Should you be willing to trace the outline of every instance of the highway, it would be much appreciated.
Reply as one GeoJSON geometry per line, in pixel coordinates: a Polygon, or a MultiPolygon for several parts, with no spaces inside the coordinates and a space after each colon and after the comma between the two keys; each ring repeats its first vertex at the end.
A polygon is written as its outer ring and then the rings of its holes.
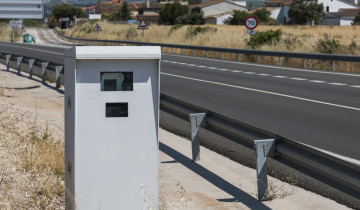
{"type": "MultiPolygon", "coordinates": [[[[354,73],[342,73],[271,66],[217,60],[202,58],[163,54],[161,64],[161,93],[168,95],[227,116],[300,142],[352,158],[360,160],[360,154],[358,150],[360,146],[360,74],[354,73]]],[[[21,45],[22,50],[38,48],[38,53],[48,52],[47,56],[53,57],[54,60],[58,60],[63,51],[70,46],[62,47],[30,45],[21,45]]],[[[37,35],[41,43],[48,43],[45,39],[40,37],[47,37],[46,32],[37,35]]],[[[61,41],[53,41],[58,38],[53,36],[51,44],[70,45],[61,41]]],[[[10,44],[0,43],[1,47],[5,47],[10,44]]]]}

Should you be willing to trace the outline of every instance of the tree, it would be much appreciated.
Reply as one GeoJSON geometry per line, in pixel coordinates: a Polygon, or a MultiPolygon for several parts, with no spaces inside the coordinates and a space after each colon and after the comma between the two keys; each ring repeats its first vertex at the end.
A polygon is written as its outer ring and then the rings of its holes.
{"type": "Polygon", "coordinates": [[[188,0],[188,4],[190,5],[194,5],[202,3],[202,0],[188,0]]]}
{"type": "Polygon", "coordinates": [[[132,19],[132,18],[129,6],[127,2],[125,0],[121,7],[119,13],[120,11],[120,19],[124,21],[132,19]]]}
{"type": "Polygon", "coordinates": [[[293,23],[298,24],[306,24],[313,21],[317,25],[319,25],[324,17],[325,17],[324,7],[322,3],[320,4],[319,5],[317,0],[295,0],[291,5],[288,14],[290,18],[291,18],[293,23]]]}
{"type": "Polygon", "coordinates": [[[253,13],[253,17],[254,15],[258,20],[260,22],[265,22],[263,23],[267,22],[271,14],[271,12],[266,10],[267,9],[264,8],[257,10],[253,13]]]}
{"type": "Polygon", "coordinates": [[[201,13],[192,13],[190,14],[184,15],[177,18],[176,21],[177,24],[190,25],[201,25],[205,23],[205,19],[203,18],[203,14],[201,13]]]}
{"type": "Polygon", "coordinates": [[[360,12],[357,16],[356,14],[354,21],[352,25],[360,25],[360,12]]]}
{"type": "Polygon", "coordinates": [[[84,17],[85,17],[85,15],[82,9],[68,4],[62,3],[64,4],[58,4],[53,7],[52,14],[51,16],[57,19],[55,20],[57,20],[60,18],[68,17],[71,19],[75,16],[79,18],[84,17]]]}
{"type": "Polygon", "coordinates": [[[167,25],[174,25],[176,22],[176,18],[188,14],[188,7],[186,6],[181,5],[179,2],[176,2],[171,4],[169,3],[164,5],[159,12],[159,23],[167,25]]]}
{"type": "Polygon", "coordinates": [[[225,20],[224,23],[227,25],[244,25],[245,19],[250,16],[246,11],[244,11],[234,10],[234,14],[230,17],[225,20]]]}

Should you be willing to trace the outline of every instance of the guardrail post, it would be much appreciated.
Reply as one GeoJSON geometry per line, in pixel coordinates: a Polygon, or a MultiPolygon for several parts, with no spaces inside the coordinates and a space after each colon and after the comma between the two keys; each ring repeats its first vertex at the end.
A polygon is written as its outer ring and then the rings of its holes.
{"type": "Polygon", "coordinates": [[[33,65],[35,61],[35,59],[29,59],[29,77],[32,78],[33,72],[33,65]]]}
{"type": "Polygon", "coordinates": [[[63,68],[63,66],[57,66],[55,67],[56,69],[56,88],[59,88],[61,86],[60,83],[60,74],[63,68]]]}
{"type": "Polygon", "coordinates": [[[194,48],[193,50],[193,56],[195,57],[196,56],[196,52],[194,48]]]}
{"type": "Polygon", "coordinates": [[[221,52],[221,57],[222,61],[224,58],[224,54],[225,53],[221,52]]]}
{"type": "Polygon", "coordinates": [[[9,71],[10,65],[10,60],[12,55],[6,55],[6,63],[7,71],[9,71]]]}
{"type": "Polygon", "coordinates": [[[260,56],[258,54],[257,59],[257,63],[260,63],[260,56]]]}
{"type": "Polygon", "coordinates": [[[268,191],[267,174],[267,170],[266,157],[269,156],[274,156],[275,154],[275,147],[276,143],[274,139],[267,139],[265,140],[256,140],[254,141],[255,145],[256,157],[256,168],[257,174],[258,196],[258,201],[262,201],[268,198],[268,191]]]}
{"type": "Polygon", "coordinates": [[[206,51],[206,57],[209,58],[209,51],[206,51]]]}
{"type": "Polygon", "coordinates": [[[282,66],[282,61],[280,56],[279,59],[279,65],[282,66]]]}
{"type": "Polygon", "coordinates": [[[21,64],[23,57],[17,57],[17,70],[18,72],[16,73],[21,74],[21,64]]]}
{"type": "Polygon", "coordinates": [[[238,61],[241,62],[241,55],[242,54],[238,53],[238,61]]]}
{"type": "Polygon", "coordinates": [[[41,62],[42,72],[42,82],[45,82],[46,78],[46,70],[49,64],[49,62],[41,62]]]}
{"type": "Polygon", "coordinates": [[[199,128],[200,126],[204,126],[206,123],[206,114],[204,113],[198,113],[194,114],[190,114],[189,116],[191,131],[191,135],[192,153],[192,160],[195,161],[199,161],[200,159],[200,147],[199,132],[199,128]]]}
{"type": "Polygon", "coordinates": [[[332,61],[332,71],[336,71],[336,66],[335,63],[336,65],[335,61],[332,61]]]}
{"type": "Polygon", "coordinates": [[[304,59],[304,68],[308,67],[307,66],[307,59],[304,59]]]}

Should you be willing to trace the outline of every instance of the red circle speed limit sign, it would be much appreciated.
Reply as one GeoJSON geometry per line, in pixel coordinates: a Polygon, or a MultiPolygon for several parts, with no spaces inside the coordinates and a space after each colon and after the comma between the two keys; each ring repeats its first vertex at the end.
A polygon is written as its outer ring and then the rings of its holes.
{"type": "Polygon", "coordinates": [[[258,23],[257,19],[255,17],[251,16],[249,17],[247,17],[245,21],[245,24],[246,28],[250,29],[251,30],[255,29],[257,27],[258,23]]]}

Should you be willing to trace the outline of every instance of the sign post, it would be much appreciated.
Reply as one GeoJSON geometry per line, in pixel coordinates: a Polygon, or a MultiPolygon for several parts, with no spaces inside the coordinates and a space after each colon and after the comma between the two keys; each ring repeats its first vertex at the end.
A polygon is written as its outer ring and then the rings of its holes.
{"type": "Polygon", "coordinates": [[[96,31],[96,38],[98,38],[98,32],[101,31],[102,31],[102,30],[99,24],[97,23],[94,28],[93,31],[96,31]]]}
{"type": "Polygon", "coordinates": [[[14,42],[14,36],[15,28],[21,28],[22,26],[22,20],[10,20],[10,27],[12,27],[12,37],[11,42],[14,42]]]}
{"type": "Polygon", "coordinates": [[[142,31],[142,38],[144,38],[144,30],[149,28],[148,27],[148,26],[145,20],[143,19],[142,19],[139,24],[137,28],[137,29],[141,29],[142,31]]]}
{"type": "Polygon", "coordinates": [[[251,35],[250,36],[250,43],[252,43],[252,35],[256,34],[256,31],[254,29],[257,27],[258,23],[258,19],[257,21],[256,17],[250,16],[251,17],[247,17],[245,21],[245,27],[250,30],[247,30],[247,34],[251,35]]]}

